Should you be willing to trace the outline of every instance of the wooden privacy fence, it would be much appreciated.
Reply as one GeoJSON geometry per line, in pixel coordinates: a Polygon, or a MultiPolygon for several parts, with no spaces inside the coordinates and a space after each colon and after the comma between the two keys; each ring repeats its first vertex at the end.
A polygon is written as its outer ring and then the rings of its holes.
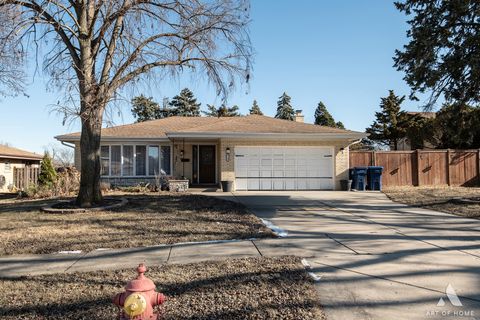
{"type": "Polygon", "coordinates": [[[361,166],[380,166],[384,167],[382,179],[384,186],[410,186],[433,185],[466,186],[472,186],[480,184],[480,149],[478,150],[426,150],[404,151],[350,151],[350,167],[361,166]]]}
{"type": "Polygon", "coordinates": [[[40,168],[36,167],[27,166],[23,168],[14,168],[13,173],[13,184],[19,189],[24,189],[28,187],[30,185],[35,184],[35,186],[38,182],[38,175],[39,177],[40,168]]]}

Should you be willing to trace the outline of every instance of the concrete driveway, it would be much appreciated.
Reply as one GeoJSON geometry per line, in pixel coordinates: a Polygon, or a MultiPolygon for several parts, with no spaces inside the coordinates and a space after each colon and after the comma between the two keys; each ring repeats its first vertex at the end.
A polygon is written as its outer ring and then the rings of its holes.
{"type": "Polygon", "coordinates": [[[382,193],[348,192],[238,192],[231,195],[222,195],[243,203],[257,215],[288,231],[287,238],[255,241],[256,246],[262,255],[292,254],[307,257],[315,273],[321,277],[317,284],[318,291],[328,319],[480,319],[480,221],[417,208],[413,208],[392,202],[382,193]]]}

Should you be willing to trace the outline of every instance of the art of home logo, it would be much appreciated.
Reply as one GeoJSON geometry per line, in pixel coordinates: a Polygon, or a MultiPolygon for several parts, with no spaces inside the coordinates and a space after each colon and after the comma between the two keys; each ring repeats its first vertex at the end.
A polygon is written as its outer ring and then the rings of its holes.
{"type": "Polygon", "coordinates": [[[467,310],[459,307],[463,307],[463,305],[455,290],[451,284],[448,284],[445,291],[446,297],[440,297],[436,307],[442,309],[430,310],[427,311],[426,315],[430,317],[436,316],[436,317],[440,316],[445,317],[466,317],[469,319],[474,319],[475,313],[474,315],[474,310],[467,310]],[[449,309],[450,305],[455,307],[457,307],[453,309],[449,309]]]}

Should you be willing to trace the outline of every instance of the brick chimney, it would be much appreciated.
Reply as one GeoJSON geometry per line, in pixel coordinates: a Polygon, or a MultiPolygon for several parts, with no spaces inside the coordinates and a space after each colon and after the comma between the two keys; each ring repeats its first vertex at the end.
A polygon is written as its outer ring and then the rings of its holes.
{"type": "Polygon", "coordinates": [[[294,121],[303,123],[304,121],[304,115],[302,114],[302,110],[296,110],[295,112],[294,121]]]}

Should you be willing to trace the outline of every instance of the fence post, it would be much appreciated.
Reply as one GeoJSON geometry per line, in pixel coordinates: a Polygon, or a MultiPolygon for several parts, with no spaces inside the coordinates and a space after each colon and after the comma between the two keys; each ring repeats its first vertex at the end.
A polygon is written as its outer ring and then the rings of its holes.
{"type": "Polygon", "coordinates": [[[480,185],[480,149],[478,149],[477,156],[477,184],[480,185]]]}
{"type": "Polygon", "coordinates": [[[447,154],[446,152],[447,160],[447,169],[446,167],[447,171],[447,183],[449,187],[451,185],[450,168],[450,149],[447,149],[447,154]]]}
{"type": "Polygon", "coordinates": [[[376,163],[376,151],[372,151],[372,164],[370,165],[374,166],[378,165],[376,163]]]}
{"type": "Polygon", "coordinates": [[[421,182],[420,181],[421,177],[420,172],[420,150],[418,149],[416,149],[416,156],[417,178],[417,186],[421,186],[421,182]]]}

